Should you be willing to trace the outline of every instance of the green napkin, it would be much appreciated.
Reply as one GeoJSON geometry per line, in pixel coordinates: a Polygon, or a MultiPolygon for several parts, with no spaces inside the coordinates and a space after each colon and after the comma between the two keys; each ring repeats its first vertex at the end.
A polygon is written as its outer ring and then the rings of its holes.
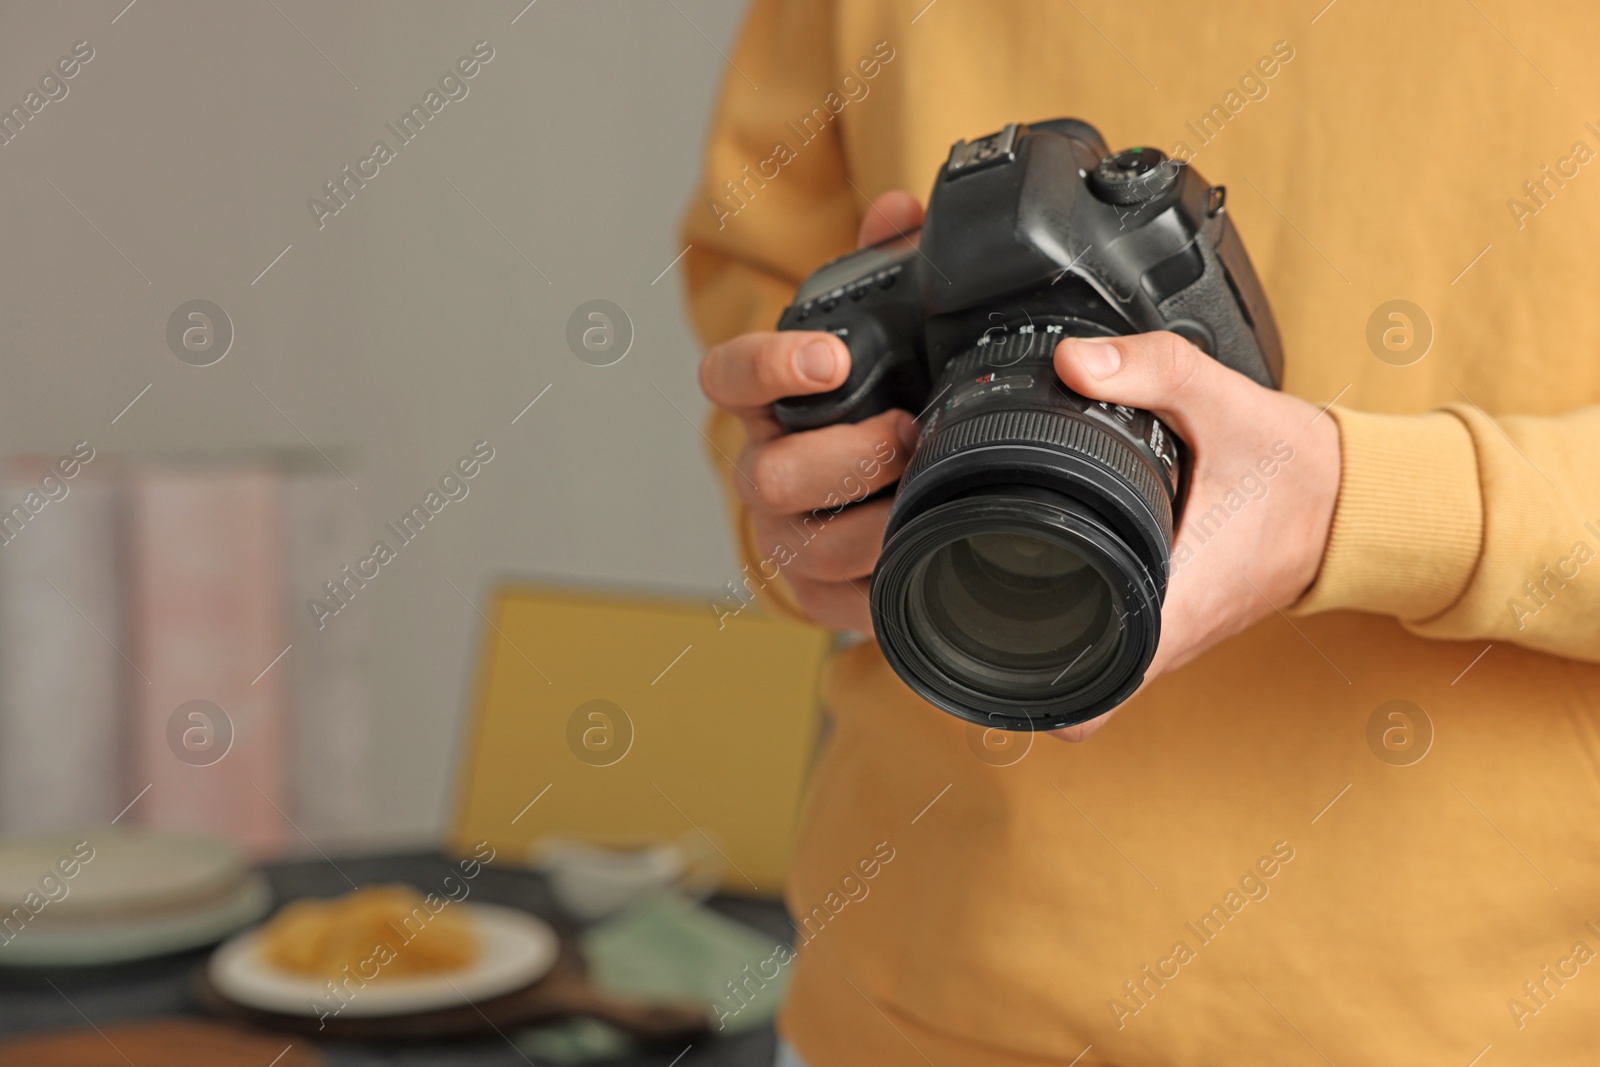
{"type": "Polygon", "coordinates": [[[591,1019],[575,1019],[564,1023],[523,1031],[514,1038],[514,1045],[537,1064],[576,1065],[598,1060],[621,1058],[633,1050],[633,1043],[624,1033],[608,1025],[591,1019]]]}
{"type": "MultiPolygon", "coordinates": [[[[738,1033],[770,1023],[782,1003],[788,985],[790,950],[747,926],[717,914],[677,893],[652,896],[584,932],[579,943],[593,983],[610,993],[649,1000],[701,1000],[707,1003],[713,1032],[738,1033]]],[[[569,1023],[522,1032],[515,1042],[524,1053],[560,1064],[576,1064],[627,1053],[630,1039],[614,1028],[586,1019],[569,1023]]]]}

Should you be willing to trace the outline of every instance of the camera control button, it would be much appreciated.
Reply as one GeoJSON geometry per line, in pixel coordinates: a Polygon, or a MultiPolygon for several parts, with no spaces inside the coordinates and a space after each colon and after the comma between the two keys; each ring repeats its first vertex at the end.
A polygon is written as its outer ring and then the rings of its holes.
{"type": "Polygon", "coordinates": [[[1181,164],[1171,160],[1157,148],[1131,148],[1107,157],[1100,162],[1089,177],[1091,188],[1100,199],[1117,206],[1129,206],[1156,199],[1173,186],[1180,172],[1181,164]]]}

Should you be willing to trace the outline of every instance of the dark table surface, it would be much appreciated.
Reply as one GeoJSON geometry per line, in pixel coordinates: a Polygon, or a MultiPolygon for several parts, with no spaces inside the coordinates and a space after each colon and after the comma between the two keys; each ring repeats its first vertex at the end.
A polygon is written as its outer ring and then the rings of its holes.
{"type": "MultiPolygon", "coordinates": [[[[112,1024],[134,1020],[199,1014],[189,991],[190,975],[210,950],[197,951],[112,968],[42,971],[0,970],[0,1041],[26,1033],[112,1024]]],[[[434,887],[457,868],[437,851],[298,861],[268,865],[265,869],[279,904],[298,898],[335,896],[350,891],[347,877],[362,886],[392,881],[434,887]]],[[[327,1045],[320,1048],[330,1067],[375,1067],[382,1064],[409,1067],[526,1067],[530,1060],[503,1039],[476,1042],[394,1047],[327,1045]]],[[[773,1062],[775,1039],[769,1028],[732,1037],[707,1038],[688,1048],[608,1062],[616,1067],[769,1067],[773,1062]]],[[[473,899],[526,909],[565,931],[570,929],[537,873],[491,865],[485,866],[473,884],[473,899]]],[[[711,908],[786,943],[792,927],[780,902],[720,895],[709,902],[711,908]]]]}

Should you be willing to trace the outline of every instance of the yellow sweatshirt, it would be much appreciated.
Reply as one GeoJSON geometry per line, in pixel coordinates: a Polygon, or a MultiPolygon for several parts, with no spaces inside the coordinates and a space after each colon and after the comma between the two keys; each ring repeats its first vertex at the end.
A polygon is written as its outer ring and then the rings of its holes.
{"type": "MultiPolygon", "coordinates": [[[[1148,0],[756,0],[726,73],[701,189],[684,226],[692,312],[707,342],[772,326],[799,279],[850,245],[869,198],[898,187],[924,197],[952,142],[1019,121],[1076,115],[1097,125],[1114,148],[1147,143],[1190,159],[1227,201],[1274,306],[1286,347],[1286,389],[1320,406],[1334,401],[1344,451],[1341,497],[1320,577],[1302,602],[1151,686],[1085,745],[1016,738],[1009,749],[911,695],[868,641],[836,659],[827,692],[836,725],[808,795],[789,894],[802,945],[782,1029],[814,1066],[1082,1064],[1592,1064],[1600,1060],[1600,414],[1600,10],[1591,1],[1223,0],[1206,5],[1148,0]]],[[[737,427],[714,422],[724,453],[736,454],[737,427]]]]}

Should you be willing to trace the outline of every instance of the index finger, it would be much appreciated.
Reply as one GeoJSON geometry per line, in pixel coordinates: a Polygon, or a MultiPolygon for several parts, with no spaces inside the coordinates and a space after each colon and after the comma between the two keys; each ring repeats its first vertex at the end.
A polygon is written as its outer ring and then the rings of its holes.
{"type": "Polygon", "coordinates": [[[849,373],[850,356],[842,341],[830,334],[806,330],[742,334],[710,349],[700,367],[700,384],[706,396],[716,405],[737,413],[766,406],[785,397],[825,392],[842,385],[849,373]]]}

